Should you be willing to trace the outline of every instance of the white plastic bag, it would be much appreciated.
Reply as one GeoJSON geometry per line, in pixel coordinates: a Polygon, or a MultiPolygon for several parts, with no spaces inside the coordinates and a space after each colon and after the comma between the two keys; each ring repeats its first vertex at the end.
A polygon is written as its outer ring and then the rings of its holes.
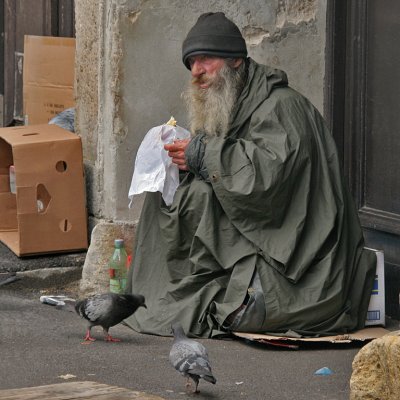
{"type": "Polygon", "coordinates": [[[168,123],[150,129],[144,138],[138,150],[135,162],[134,171],[128,196],[130,200],[129,207],[132,208],[133,196],[145,192],[161,192],[166,205],[171,205],[176,190],[179,184],[179,170],[177,165],[173,163],[167,152],[164,148],[164,144],[171,143],[175,140],[190,138],[190,132],[179,126],[173,126],[174,121],[172,117],[168,123]]]}

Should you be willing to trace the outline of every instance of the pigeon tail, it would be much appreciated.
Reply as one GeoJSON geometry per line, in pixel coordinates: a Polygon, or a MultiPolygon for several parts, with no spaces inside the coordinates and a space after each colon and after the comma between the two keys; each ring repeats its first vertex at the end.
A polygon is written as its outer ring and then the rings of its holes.
{"type": "Polygon", "coordinates": [[[176,322],[172,326],[174,337],[173,343],[169,355],[169,359],[174,368],[184,376],[190,378],[195,383],[196,387],[194,392],[198,392],[197,388],[200,379],[203,379],[210,383],[215,384],[216,380],[211,371],[211,368],[206,348],[199,342],[187,337],[180,323],[176,322]]]}

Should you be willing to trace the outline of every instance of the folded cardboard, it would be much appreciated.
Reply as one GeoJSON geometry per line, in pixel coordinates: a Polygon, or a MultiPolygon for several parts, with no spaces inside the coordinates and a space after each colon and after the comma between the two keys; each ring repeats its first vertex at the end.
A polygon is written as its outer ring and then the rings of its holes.
{"type": "Polygon", "coordinates": [[[75,38],[25,35],[24,40],[23,94],[23,104],[25,121],[25,125],[46,123],[57,114],[66,109],[75,106],[74,95],[75,38]]]}
{"type": "Polygon", "coordinates": [[[381,327],[369,327],[349,334],[344,334],[311,338],[299,337],[278,336],[272,335],[250,333],[234,332],[232,333],[237,337],[261,343],[279,346],[290,347],[290,344],[294,344],[302,342],[307,343],[320,342],[339,344],[355,342],[362,342],[372,340],[383,336],[391,332],[381,327]]]}
{"type": "Polygon", "coordinates": [[[80,137],[55,125],[42,124],[16,127],[0,128],[0,240],[19,256],[87,249],[87,218],[82,155],[82,145],[80,137]],[[11,192],[10,171],[14,176],[15,193],[11,192]]]}
{"type": "Polygon", "coordinates": [[[374,284],[370,299],[365,325],[367,326],[376,325],[381,325],[385,326],[385,291],[384,268],[384,253],[381,251],[373,249],[368,249],[375,252],[377,261],[376,268],[376,272],[374,284]]]}

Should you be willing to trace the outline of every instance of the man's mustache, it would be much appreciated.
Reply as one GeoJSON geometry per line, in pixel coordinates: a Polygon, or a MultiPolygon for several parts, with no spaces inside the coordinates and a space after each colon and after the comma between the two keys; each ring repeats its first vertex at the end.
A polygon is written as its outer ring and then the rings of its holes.
{"type": "Polygon", "coordinates": [[[212,78],[208,77],[205,75],[201,75],[201,76],[193,78],[191,81],[192,84],[204,84],[212,82],[212,78]]]}

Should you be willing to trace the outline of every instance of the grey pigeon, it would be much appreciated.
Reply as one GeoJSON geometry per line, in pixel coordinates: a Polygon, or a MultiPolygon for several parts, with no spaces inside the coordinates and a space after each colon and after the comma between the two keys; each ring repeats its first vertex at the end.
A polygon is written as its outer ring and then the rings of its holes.
{"type": "Polygon", "coordinates": [[[174,335],[174,339],[171,350],[170,349],[169,359],[171,363],[177,371],[187,378],[186,388],[191,386],[190,378],[195,384],[194,393],[198,393],[198,385],[201,378],[213,384],[216,384],[216,379],[212,373],[207,351],[205,347],[200,343],[187,337],[180,323],[174,323],[172,326],[172,330],[174,335]]]}
{"type": "Polygon", "coordinates": [[[95,340],[90,334],[92,326],[101,326],[104,332],[106,341],[117,342],[121,340],[111,337],[108,331],[110,327],[116,325],[133,314],[139,307],[147,308],[144,296],[140,295],[121,294],[111,293],[107,293],[103,294],[97,294],[76,302],[75,309],[80,316],[88,321],[88,327],[84,341],[93,341],[95,340]]]}

